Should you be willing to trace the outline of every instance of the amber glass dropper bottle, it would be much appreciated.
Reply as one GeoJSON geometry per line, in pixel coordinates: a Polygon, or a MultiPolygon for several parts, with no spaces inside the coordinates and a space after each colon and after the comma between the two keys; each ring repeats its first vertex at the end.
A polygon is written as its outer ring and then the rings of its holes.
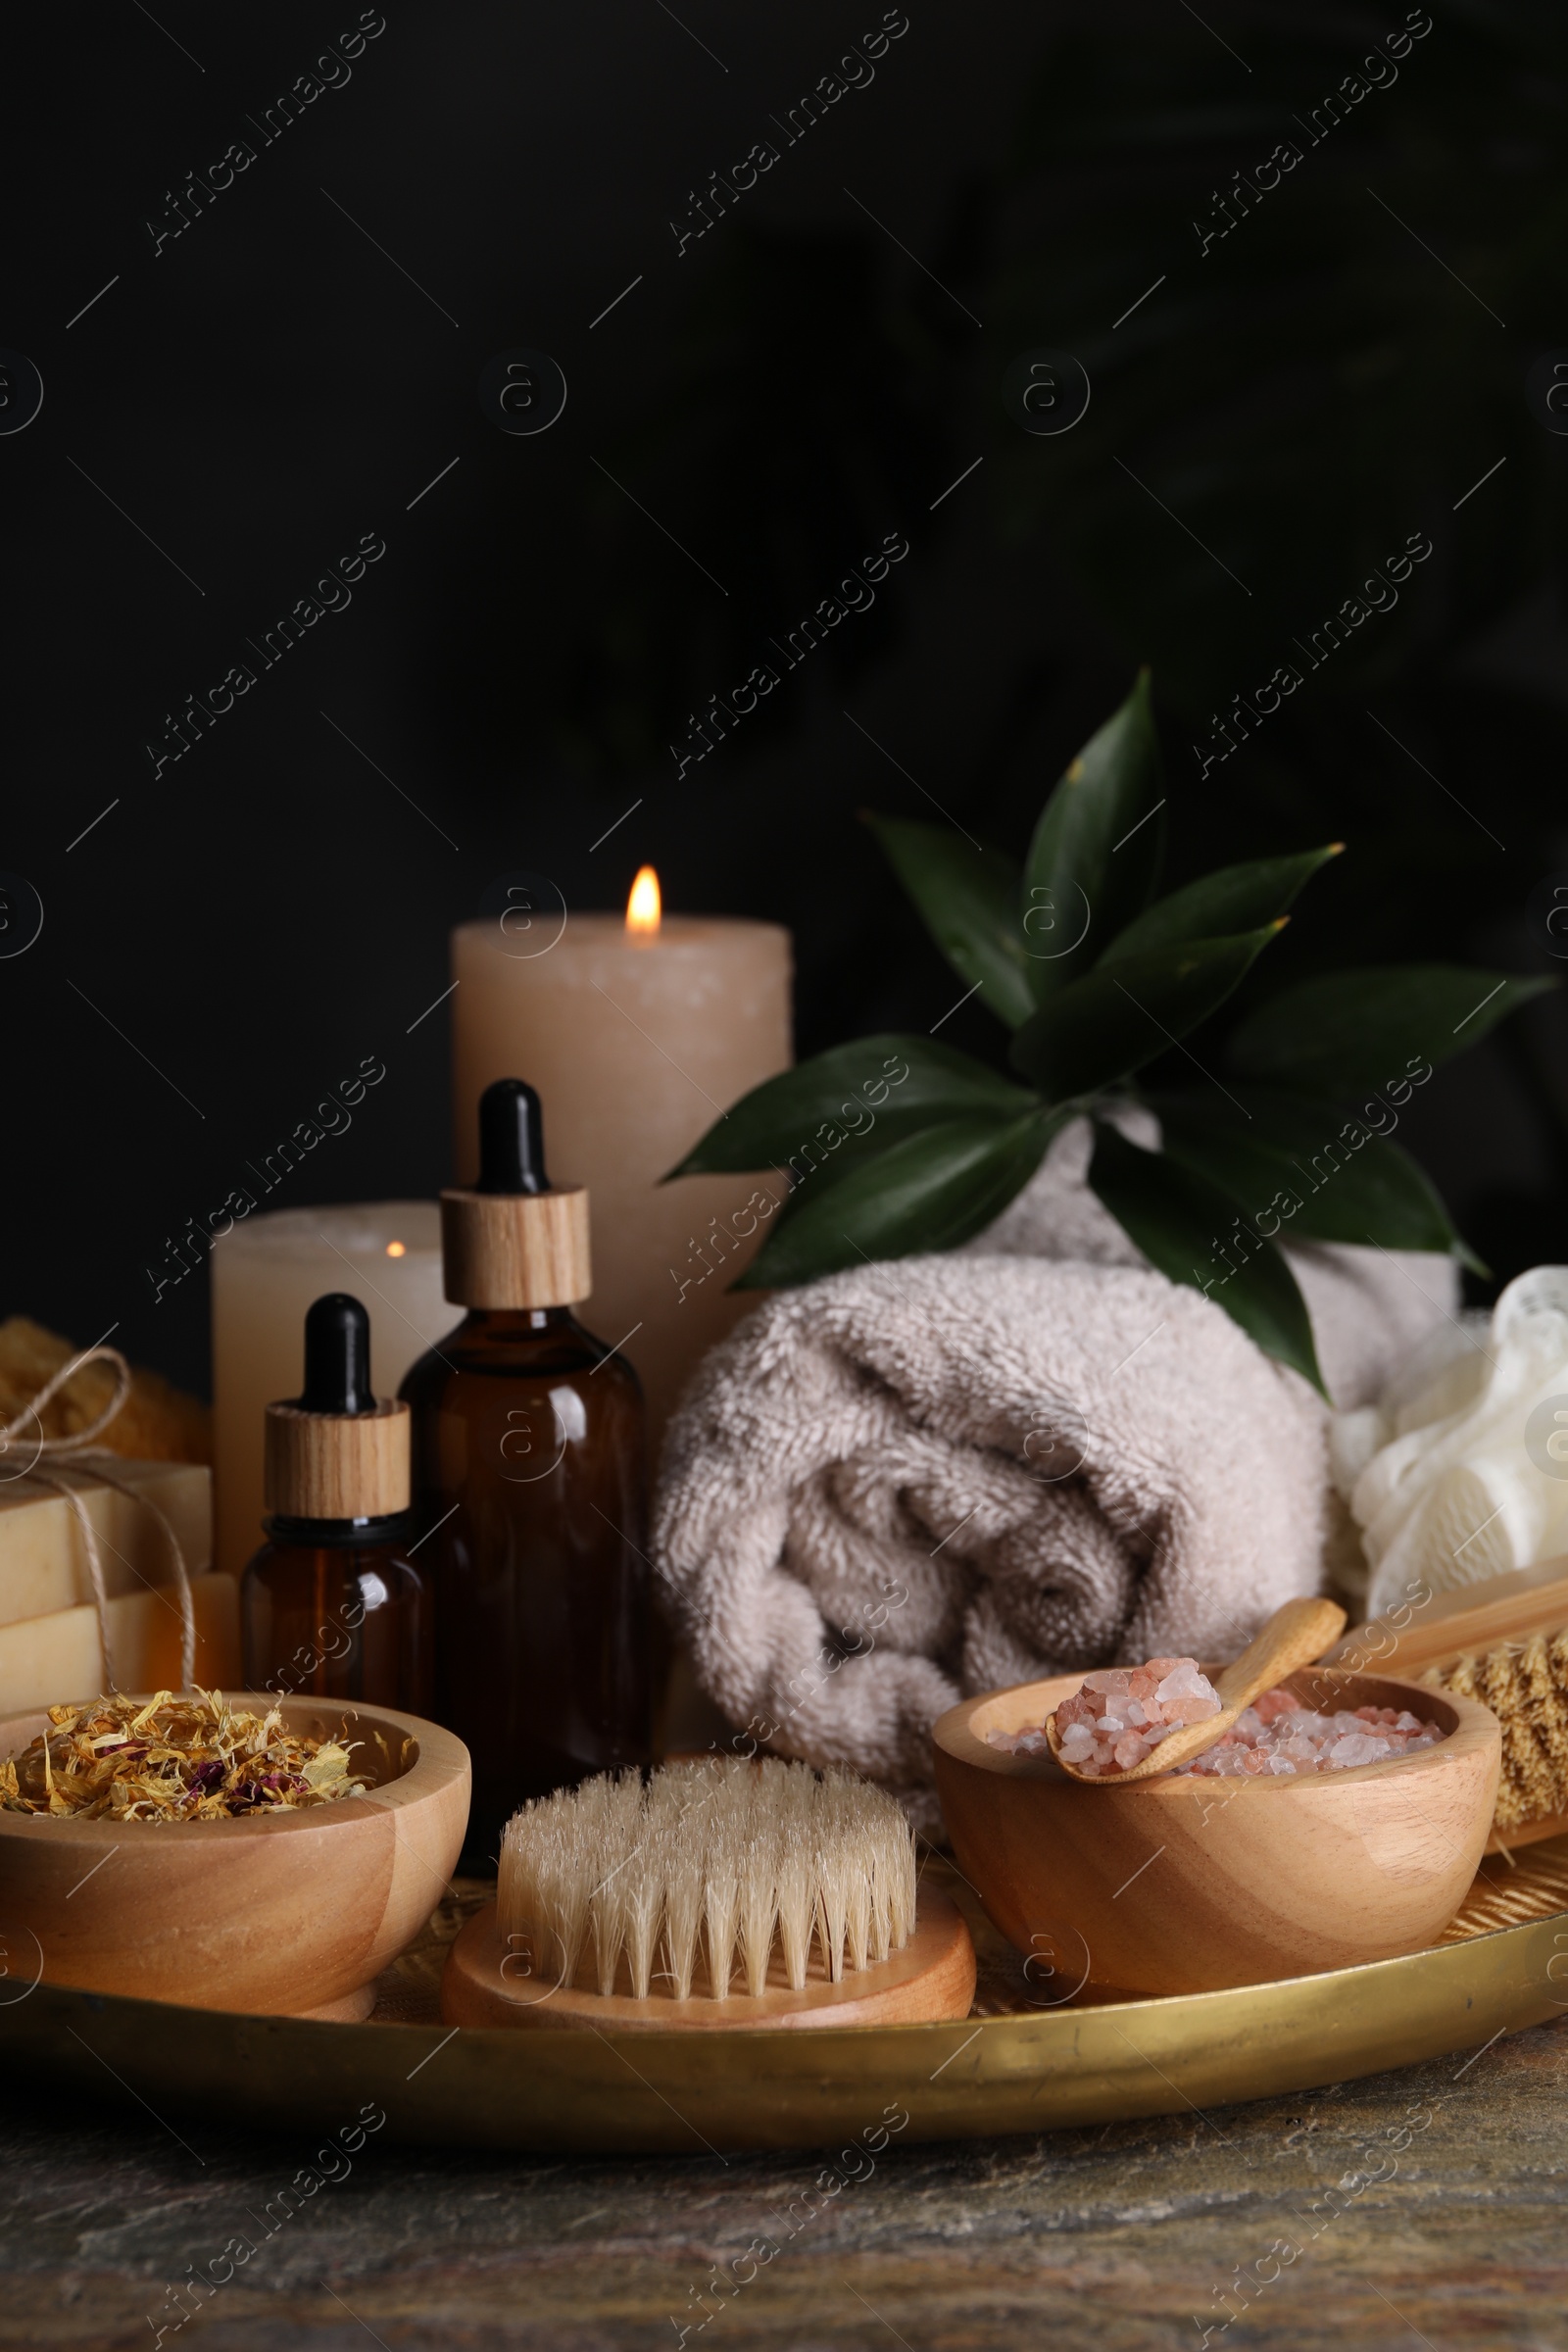
{"type": "Polygon", "coordinates": [[[244,1669],[248,1689],[362,1701],[429,1716],[433,1653],[431,1593],[420,1568],[404,1553],[410,1535],[410,1412],[403,1402],[375,1398],[369,1384],[369,1320],[361,1301],[343,1293],[318,1298],[305,1317],[305,1388],[299,1398],[267,1407],[265,1469],[268,1540],[243,1572],[240,1597],[244,1669]]]}
{"type": "Polygon", "coordinates": [[[436,1719],[466,1740],[473,1763],[473,1796],[465,1868],[493,1870],[503,1825],[521,1802],[599,1772],[655,1762],[664,1637],[652,1603],[652,1573],[645,1559],[645,1414],[639,1380],[626,1360],[585,1330],[569,1310],[591,1291],[587,1194],[580,1188],[554,1190],[546,1177],[539,1097],[519,1079],[492,1084],[479,1102],[480,1174],[476,1187],[441,1195],[446,1297],[470,1310],[456,1331],[413,1365],[400,1391],[414,1410],[415,1499],[436,1601],[436,1719]]]}

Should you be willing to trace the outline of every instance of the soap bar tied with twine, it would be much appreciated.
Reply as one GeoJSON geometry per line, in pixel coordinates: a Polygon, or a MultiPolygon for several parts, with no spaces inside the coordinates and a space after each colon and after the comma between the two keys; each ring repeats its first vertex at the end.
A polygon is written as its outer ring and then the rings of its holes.
{"type": "Polygon", "coordinates": [[[79,1489],[68,1473],[80,1473],[88,1484],[108,1485],[129,1497],[150,1513],[162,1532],[173,1570],[181,1623],[180,1674],[182,1690],[193,1686],[197,1628],[189,1574],[177,1537],[167,1516],[150,1497],[115,1474],[122,1457],[95,1443],[122,1408],[131,1392],[132,1376],[128,1362],[119,1350],[100,1343],[70,1359],[17,1413],[0,1426],[0,1462],[11,1454],[29,1420],[37,1424],[34,1458],[23,1469],[0,1473],[11,1478],[28,1476],[64,1496],[74,1514],[83,1544],[98,1621],[106,1691],[116,1690],[105,1579],[98,1538],[79,1489]],[[114,1366],[117,1387],[109,1402],[86,1427],[60,1438],[45,1437],[40,1413],[74,1375],[91,1362],[102,1360],[114,1366]]]}

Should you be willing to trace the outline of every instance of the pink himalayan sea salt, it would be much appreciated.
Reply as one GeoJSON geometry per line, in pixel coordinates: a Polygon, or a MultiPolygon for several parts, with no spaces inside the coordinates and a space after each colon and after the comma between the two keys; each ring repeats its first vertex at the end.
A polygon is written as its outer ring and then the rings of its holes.
{"type": "MultiPolygon", "coordinates": [[[[1194,1659],[1156,1658],[1140,1667],[1102,1670],[1089,1674],[1079,1691],[1060,1703],[1054,1717],[1064,1760],[1087,1778],[1126,1771],[1146,1757],[1169,1732],[1184,1725],[1205,1721],[1220,1711],[1220,1699],[1194,1659]]],[[[1043,1727],[1014,1734],[989,1733],[989,1743],[1027,1755],[1046,1752],[1049,1744],[1043,1727]]]]}
{"type": "Polygon", "coordinates": [[[1249,1707],[1210,1749],[1174,1770],[1178,1773],[1222,1777],[1256,1777],[1348,1769],[1420,1751],[1437,1743],[1446,1736],[1439,1726],[1407,1711],[1368,1706],[1323,1714],[1308,1708],[1288,1691],[1275,1689],[1249,1707]]]}
{"type": "MultiPolygon", "coordinates": [[[[1214,1777],[1262,1777],[1351,1768],[1422,1750],[1446,1737],[1438,1726],[1405,1711],[1368,1706],[1325,1715],[1309,1708],[1291,1691],[1278,1688],[1263,1693],[1210,1748],[1173,1771],[1214,1777]]],[[[1156,1659],[1142,1668],[1105,1670],[1088,1676],[1080,1691],[1061,1703],[1054,1716],[1064,1758],[1086,1777],[1114,1776],[1138,1762],[1180,1723],[1206,1721],[1219,1711],[1218,1696],[1194,1660],[1156,1659]]],[[[1044,1726],[1012,1734],[991,1731],[988,1743],[1011,1752],[1033,1755],[1050,1752],[1044,1726]]]]}

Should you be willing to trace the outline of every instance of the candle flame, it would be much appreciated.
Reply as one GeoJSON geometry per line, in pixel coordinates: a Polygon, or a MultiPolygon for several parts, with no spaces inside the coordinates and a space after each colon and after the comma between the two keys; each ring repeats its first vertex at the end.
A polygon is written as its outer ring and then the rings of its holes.
{"type": "Polygon", "coordinates": [[[651,865],[644,865],[636,875],[628,900],[625,922],[628,938],[647,941],[658,938],[662,919],[662,897],[657,873],[651,865]]]}
{"type": "Polygon", "coordinates": [[[385,1253],[391,1258],[399,1258],[406,1254],[406,1246],[399,1241],[394,1240],[385,1246],[385,1253]]]}

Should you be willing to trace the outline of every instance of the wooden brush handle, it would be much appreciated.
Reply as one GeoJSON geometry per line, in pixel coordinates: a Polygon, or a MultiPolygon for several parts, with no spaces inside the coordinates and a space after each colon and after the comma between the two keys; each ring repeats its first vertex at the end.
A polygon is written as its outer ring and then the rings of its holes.
{"type": "Polygon", "coordinates": [[[1568,1563],[1559,1557],[1478,1584],[1433,1594],[1418,1581],[1416,1593],[1380,1618],[1350,1631],[1328,1663],[1367,1672],[1415,1677],[1429,1664],[1446,1664],[1463,1653],[1483,1651],[1500,1642],[1522,1642],[1538,1631],[1551,1635],[1568,1625],[1568,1563]]]}

